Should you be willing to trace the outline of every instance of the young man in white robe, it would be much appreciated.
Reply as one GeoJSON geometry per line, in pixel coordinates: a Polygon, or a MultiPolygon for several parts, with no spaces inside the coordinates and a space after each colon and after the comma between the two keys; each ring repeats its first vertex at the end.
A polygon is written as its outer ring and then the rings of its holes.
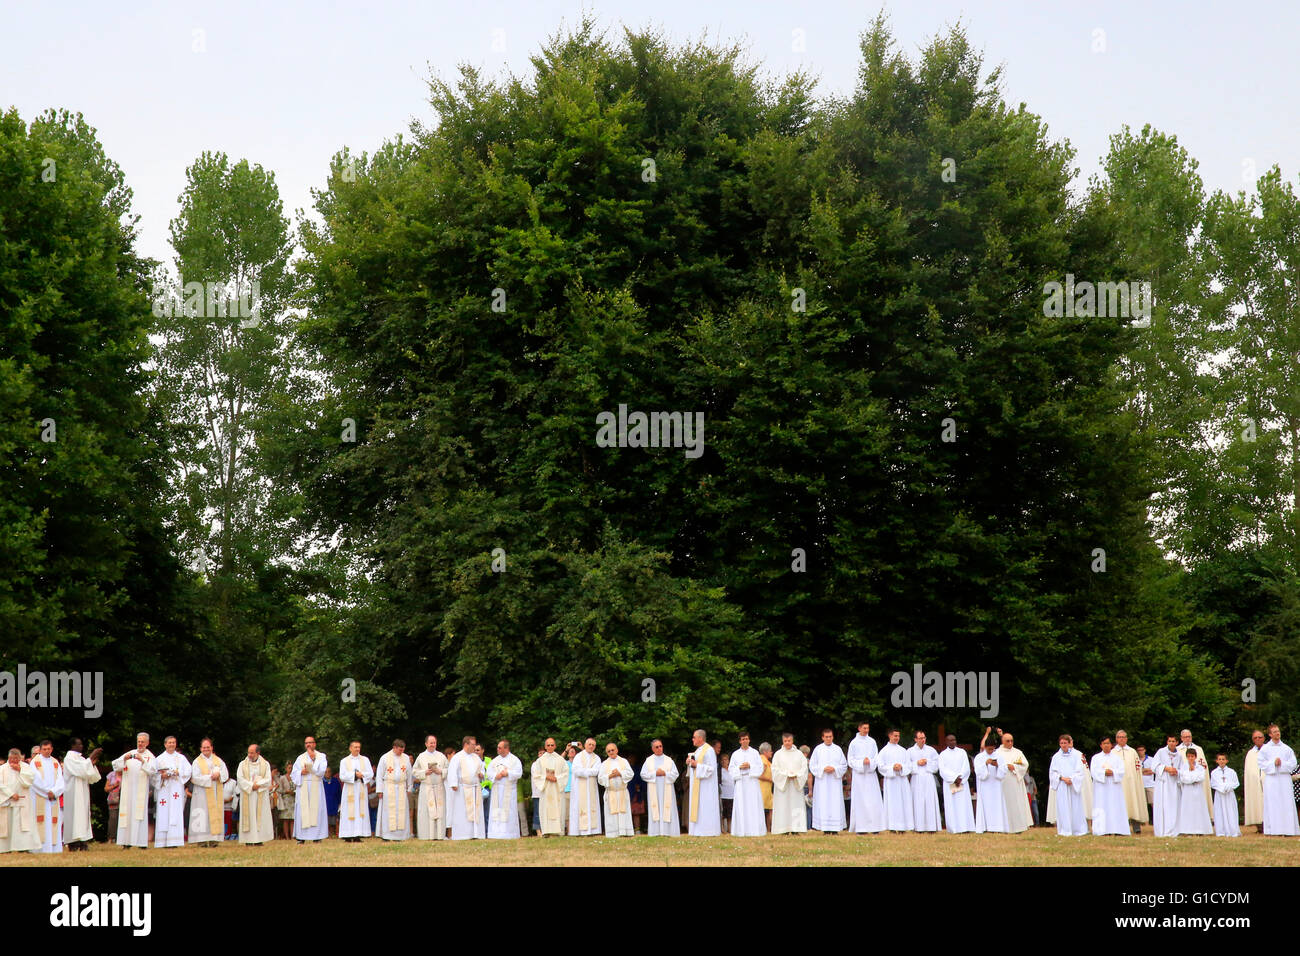
{"type": "Polygon", "coordinates": [[[61,763],[53,756],[53,743],[47,739],[40,743],[38,753],[32,757],[30,764],[34,773],[31,788],[31,795],[40,844],[39,853],[63,853],[63,819],[60,799],[66,786],[61,763]]]}
{"type": "Polygon", "coordinates": [[[518,839],[521,835],[518,811],[518,782],[523,776],[522,762],[511,752],[509,739],[501,739],[497,745],[497,755],[492,760],[487,772],[492,781],[488,814],[487,839],[518,839]]]}
{"type": "Polygon", "coordinates": [[[974,818],[969,781],[971,773],[971,762],[965,751],[958,748],[955,734],[947,734],[945,738],[945,749],[939,753],[938,764],[944,794],[944,818],[947,831],[951,833],[965,833],[974,831],[974,818]]]}
{"type": "Polygon", "coordinates": [[[1179,775],[1180,765],[1185,762],[1177,749],[1177,738],[1170,734],[1166,739],[1166,746],[1158,750],[1152,755],[1155,783],[1151,818],[1155,837],[1173,837],[1178,835],[1178,818],[1180,795],[1179,775]]]}
{"type": "Polygon", "coordinates": [[[868,721],[861,721],[858,726],[856,734],[849,744],[847,754],[848,767],[851,773],[851,797],[848,829],[855,833],[878,833],[885,828],[885,816],[877,765],[878,748],[873,738],[869,736],[870,726],[868,721]]]}
{"type": "Polygon", "coordinates": [[[1131,836],[1125,793],[1124,781],[1126,770],[1124,759],[1114,748],[1111,738],[1107,736],[1100,740],[1101,751],[1092,758],[1090,770],[1094,784],[1092,832],[1097,835],[1131,836]]]}
{"type": "Polygon", "coordinates": [[[34,813],[31,788],[34,778],[34,771],[31,765],[23,761],[22,752],[16,748],[10,748],[7,762],[0,766],[0,853],[13,852],[39,852],[41,844],[34,813]]]}
{"type": "Polygon", "coordinates": [[[812,829],[834,835],[845,828],[843,787],[842,780],[847,770],[847,760],[841,748],[835,743],[831,729],[824,729],[821,736],[822,741],[812,752],[809,758],[810,776],[813,782],[812,803],[812,829]]]}
{"type": "Polygon", "coordinates": [[[1261,749],[1259,759],[1262,770],[1263,834],[1273,836],[1291,836],[1300,835],[1300,827],[1290,776],[1297,771],[1297,759],[1293,750],[1281,741],[1280,728],[1275,724],[1270,724],[1267,729],[1270,739],[1261,749]]]}
{"type": "Polygon", "coordinates": [[[413,765],[412,776],[417,788],[415,796],[417,803],[417,838],[424,840],[443,840],[446,836],[446,795],[445,784],[448,762],[446,756],[438,750],[436,735],[426,735],[426,750],[417,756],[413,765]]]}
{"type": "Polygon", "coordinates": [[[155,817],[155,847],[171,848],[183,846],[185,835],[185,789],[193,771],[187,758],[177,750],[177,739],[169,735],[165,740],[163,752],[154,759],[151,774],[156,792],[155,817]]]}
{"type": "Polygon", "coordinates": [[[602,833],[600,792],[597,780],[602,760],[595,752],[597,741],[589,736],[584,743],[583,749],[575,755],[571,769],[572,779],[568,834],[572,836],[596,836],[602,833]]]}
{"type": "Polygon", "coordinates": [[[214,846],[225,839],[224,791],[225,785],[230,778],[228,767],[214,752],[213,744],[210,738],[204,737],[200,744],[200,755],[193,760],[191,779],[193,794],[191,801],[188,842],[192,844],[203,843],[214,846]]]}
{"type": "Polygon", "coordinates": [[[687,830],[689,836],[721,836],[721,821],[718,764],[718,759],[712,747],[708,745],[704,730],[696,730],[691,741],[695,749],[686,757],[687,777],[686,794],[687,830]]]}
{"type": "Polygon", "coordinates": [[[1059,737],[1059,750],[1053,755],[1049,770],[1049,809],[1047,815],[1048,822],[1056,822],[1058,836],[1082,836],[1088,834],[1082,799],[1084,776],[1090,773],[1080,752],[1074,749],[1071,735],[1064,734],[1059,737]]]}
{"type": "Polygon", "coordinates": [[[250,744],[247,749],[247,757],[237,766],[236,781],[238,793],[239,818],[237,828],[239,844],[248,845],[261,845],[269,842],[275,838],[275,822],[272,812],[272,769],[270,763],[261,755],[258,744],[250,744]]]}
{"type": "Polygon", "coordinates": [[[773,779],[773,797],[772,834],[807,833],[807,809],[803,799],[803,790],[809,774],[808,760],[798,748],[794,747],[792,733],[783,733],[781,748],[776,751],[771,760],[771,771],[773,779]]]}
{"type": "Polygon", "coordinates": [[[909,779],[912,772],[909,754],[900,744],[900,731],[891,727],[887,733],[887,742],[878,755],[877,763],[883,782],[883,811],[886,827],[891,831],[898,832],[911,831],[913,827],[913,801],[909,779]]]}
{"type": "Polygon", "coordinates": [[[383,839],[391,841],[402,841],[410,838],[412,822],[409,803],[409,794],[411,782],[411,757],[405,753],[405,740],[395,738],[389,752],[383,755],[375,768],[375,786],[379,796],[379,805],[376,820],[376,835],[383,839]]]}
{"type": "Polygon", "coordinates": [[[1212,811],[1212,792],[1209,785],[1209,775],[1210,763],[1206,756],[1207,751],[1194,743],[1190,729],[1183,729],[1180,734],[1180,742],[1178,748],[1179,753],[1184,755],[1189,748],[1197,749],[1198,756],[1198,766],[1205,770],[1202,780],[1202,792],[1206,808],[1207,819],[1212,811]]]}
{"type": "Polygon", "coordinates": [[[1183,753],[1186,762],[1179,772],[1180,797],[1177,828],[1179,836],[1188,835],[1212,835],[1213,829],[1209,812],[1200,796],[1208,776],[1203,759],[1196,747],[1188,747],[1183,753]]]}
{"type": "Polygon", "coordinates": [[[603,791],[603,804],[605,819],[605,834],[610,837],[635,836],[628,785],[635,775],[630,763],[620,755],[616,744],[609,742],[605,748],[606,758],[601,764],[596,780],[603,791]]]}
{"type": "Polygon", "coordinates": [[[760,753],[750,746],[750,734],[742,731],[738,737],[739,748],[730,755],[729,766],[734,782],[734,792],[730,833],[735,837],[765,836],[767,831],[760,779],[766,769],[760,753]]]}
{"type": "Polygon", "coordinates": [[[938,791],[936,779],[939,769],[937,751],[926,743],[926,735],[921,731],[917,731],[914,738],[914,745],[908,749],[907,754],[912,770],[910,777],[913,813],[913,829],[918,832],[937,832],[940,828],[940,817],[938,791]]]}
{"type": "Polygon", "coordinates": [[[101,776],[97,763],[102,752],[101,748],[95,748],[88,757],[82,755],[83,743],[80,739],[73,738],[63,762],[65,783],[64,800],[64,842],[69,851],[86,850],[93,837],[90,803],[90,785],[100,780],[101,776]]]}
{"type": "Polygon", "coordinates": [[[1211,773],[1211,787],[1214,793],[1214,810],[1213,819],[1215,835],[1225,837],[1239,837],[1238,809],[1235,791],[1240,785],[1236,772],[1228,766],[1227,754],[1221,752],[1216,755],[1216,767],[1211,773]]]}
{"type": "Polygon", "coordinates": [[[305,752],[296,759],[291,770],[291,779],[295,787],[294,822],[293,834],[298,843],[321,841],[329,836],[328,814],[323,787],[324,772],[328,764],[326,755],[316,750],[316,740],[312,735],[304,739],[305,752]]]}
{"type": "Polygon", "coordinates": [[[1138,752],[1149,821],[1153,798],[1155,779],[1154,761],[1144,747],[1140,745],[1136,748],[1138,752]]]}
{"type": "Polygon", "coordinates": [[[346,842],[360,842],[363,838],[371,836],[371,827],[368,802],[369,786],[375,781],[375,774],[370,759],[361,753],[362,745],[361,740],[351,740],[349,744],[349,754],[341,759],[337,774],[341,785],[339,811],[338,836],[346,842]]]}
{"type": "Polygon", "coordinates": [[[973,760],[973,767],[976,780],[976,794],[975,833],[1006,832],[1005,806],[1002,782],[1007,772],[1006,767],[1001,764],[996,754],[996,743],[987,740],[973,760]]]}
{"type": "Polygon", "coordinates": [[[568,762],[557,751],[557,743],[554,737],[547,737],[544,743],[543,752],[531,766],[532,793],[538,798],[538,820],[542,837],[563,836],[565,831],[564,799],[565,787],[568,780],[568,762]]]}
{"type": "Polygon", "coordinates": [[[449,801],[449,816],[452,840],[482,839],[486,838],[486,824],[483,805],[480,795],[485,769],[482,761],[476,753],[477,742],[474,736],[464,736],[462,750],[451,760],[448,775],[449,801]]]}
{"type": "Polygon", "coordinates": [[[1252,746],[1245,755],[1242,776],[1241,774],[1244,802],[1243,825],[1254,826],[1262,833],[1263,815],[1262,784],[1262,767],[1259,762],[1259,754],[1267,738],[1262,730],[1256,729],[1252,734],[1252,746]]]}
{"type": "Polygon", "coordinates": [[[999,764],[1006,767],[1007,774],[1002,778],[1006,832],[1013,833],[1023,832],[1033,825],[1024,780],[1028,772],[1028,761],[1020,750],[1014,746],[1013,735],[999,731],[1002,743],[997,752],[999,764]]]}

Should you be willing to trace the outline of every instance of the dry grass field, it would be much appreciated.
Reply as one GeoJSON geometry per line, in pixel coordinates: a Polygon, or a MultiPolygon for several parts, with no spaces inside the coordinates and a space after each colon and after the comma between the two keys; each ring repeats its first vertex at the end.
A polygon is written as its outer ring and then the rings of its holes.
{"type": "Polygon", "coordinates": [[[1149,826],[1139,838],[1057,837],[1054,828],[1039,828],[1017,835],[884,834],[827,836],[817,833],[749,838],[529,838],[511,841],[420,842],[386,843],[374,837],[356,845],[333,839],[314,845],[279,840],[262,847],[221,846],[139,850],[96,844],[87,852],[58,855],[10,854],[0,856],[0,867],[279,866],[433,866],[446,865],[553,866],[1097,866],[1213,867],[1218,866],[1294,866],[1300,859],[1300,840],[1263,837],[1252,832],[1234,840],[1213,837],[1153,838],[1149,826]]]}

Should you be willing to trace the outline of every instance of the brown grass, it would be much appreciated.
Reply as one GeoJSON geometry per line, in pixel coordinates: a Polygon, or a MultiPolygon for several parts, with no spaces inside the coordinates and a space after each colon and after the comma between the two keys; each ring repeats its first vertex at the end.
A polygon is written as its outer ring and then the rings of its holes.
{"type": "Polygon", "coordinates": [[[109,867],[132,866],[419,866],[442,865],[563,866],[1099,866],[1293,866],[1300,842],[1249,833],[1236,840],[1213,837],[1154,838],[1148,826],[1140,838],[1057,837],[1054,828],[1038,828],[1019,835],[979,834],[902,834],[826,836],[818,833],[747,838],[529,838],[511,841],[416,842],[386,843],[374,837],[356,845],[334,839],[311,845],[279,840],[262,847],[244,847],[228,842],[214,848],[129,849],[97,843],[84,853],[0,855],[0,866],[109,867]]]}

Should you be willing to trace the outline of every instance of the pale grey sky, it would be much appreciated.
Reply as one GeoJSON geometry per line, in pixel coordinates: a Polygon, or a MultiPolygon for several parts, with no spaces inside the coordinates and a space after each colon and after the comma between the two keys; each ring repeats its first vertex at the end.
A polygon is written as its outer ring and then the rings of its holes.
{"type": "Polygon", "coordinates": [[[605,0],[332,3],[264,2],[80,2],[29,4],[0,0],[0,107],[16,106],[26,120],[50,105],[82,112],[126,174],[141,218],[141,253],[170,261],[167,231],[188,165],[207,148],[274,169],[287,211],[310,207],[310,189],[323,183],[331,155],[342,146],[368,151],[429,115],[424,79],[431,70],[449,78],[462,60],[493,70],[527,71],[527,56],[563,23],[573,24],[588,10],[608,27],[658,25],[675,38],[739,39],[772,74],[804,66],[821,78],[821,93],[849,93],[857,78],[859,34],[882,6],[903,49],[913,52],[944,26],[960,20],[988,66],[1005,65],[1005,96],[1046,118],[1053,135],[1075,145],[1082,181],[1095,171],[1112,132],[1149,123],[1171,133],[1198,159],[1208,189],[1241,190],[1247,161],[1259,174],[1276,162],[1292,182],[1300,168],[1300,57],[1296,56],[1300,3],[1268,0],[1237,6],[1205,1],[1050,3],[1043,0],[929,0],[925,2],[803,3],[738,0],[642,3],[605,0]],[[794,30],[804,30],[806,53],[791,50],[794,30]],[[1104,52],[1093,51],[1098,30],[1104,31],[1104,52]],[[505,52],[494,50],[494,38],[504,38],[505,52]]]}

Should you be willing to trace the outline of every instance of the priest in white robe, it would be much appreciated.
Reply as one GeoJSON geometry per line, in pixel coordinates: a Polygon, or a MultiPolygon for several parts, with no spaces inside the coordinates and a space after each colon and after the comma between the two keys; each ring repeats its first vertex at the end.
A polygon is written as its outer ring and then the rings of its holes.
{"type": "Polygon", "coordinates": [[[628,785],[635,775],[630,763],[620,755],[616,744],[611,742],[605,747],[606,759],[601,763],[597,778],[598,784],[602,788],[606,835],[612,837],[635,836],[628,785]]]}
{"type": "Polygon", "coordinates": [[[974,831],[974,818],[969,781],[971,773],[971,762],[966,752],[958,747],[955,735],[947,734],[945,740],[945,749],[938,754],[938,766],[944,795],[944,818],[947,831],[951,833],[965,833],[974,831]]]}
{"type": "MultiPolygon", "coordinates": [[[[1202,793],[1206,808],[1207,819],[1212,811],[1212,793],[1209,783],[1209,761],[1206,756],[1207,751],[1202,747],[1198,746],[1192,739],[1191,730],[1185,729],[1180,732],[1180,742],[1178,748],[1179,753],[1184,755],[1189,748],[1197,749],[1198,756],[1198,765],[1206,771],[1202,776],[1202,793]]],[[[1180,761],[1180,772],[1185,762],[1180,761]]]]}
{"type": "Polygon", "coordinates": [[[1012,734],[1006,733],[1001,735],[1002,744],[997,752],[999,763],[1006,767],[1007,772],[1002,781],[1007,832],[1014,833],[1022,832],[1033,825],[1024,781],[1028,771],[1028,762],[1023,753],[1015,747],[1012,734]]]}
{"type": "Polygon", "coordinates": [[[886,827],[893,832],[913,831],[913,799],[909,780],[912,770],[909,754],[900,744],[900,730],[890,728],[887,734],[887,742],[878,755],[877,763],[883,782],[883,809],[886,827]]]}
{"type": "Polygon", "coordinates": [[[364,838],[372,835],[369,811],[369,787],[375,780],[375,774],[370,759],[361,753],[362,745],[361,740],[351,740],[349,744],[349,754],[341,759],[337,774],[341,785],[339,809],[338,836],[347,842],[359,842],[364,838]]]}
{"type": "Polygon", "coordinates": [[[1118,753],[1124,764],[1124,786],[1126,810],[1133,834],[1140,834],[1142,825],[1149,821],[1142,770],[1142,760],[1137,751],[1129,745],[1127,732],[1121,729],[1116,732],[1114,751],[1118,753]]]}
{"type": "Polygon", "coordinates": [[[189,760],[177,750],[177,739],[169,735],[165,740],[165,750],[154,759],[151,774],[156,793],[155,816],[155,847],[171,848],[183,846],[185,835],[185,788],[191,777],[192,769],[189,760]]]}
{"type": "Polygon", "coordinates": [[[1094,835],[1132,836],[1125,797],[1124,781],[1126,770],[1124,759],[1115,749],[1111,737],[1107,736],[1100,741],[1101,751],[1091,759],[1091,771],[1094,787],[1092,831],[1094,835]]]}
{"type": "Polygon", "coordinates": [[[907,752],[912,771],[910,780],[913,808],[913,829],[919,832],[937,832],[940,828],[939,800],[936,780],[939,769],[937,751],[927,744],[924,732],[916,731],[914,743],[907,752]]]}
{"type": "Polygon", "coordinates": [[[729,768],[734,781],[734,792],[730,833],[736,837],[763,836],[767,833],[760,778],[765,773],[765,765],[759,752],[750,746],[750,735],[746,732],[741,732],[738,737],[739,748],[732,753],[729,760],[729,768]]]}
{"type": "Polygon", "coordinates": [[[681,832],[678,816],[675,783],[679,776],[679,771],[672,759],[665,754],[662,740],[657,738],[651,742],[651,754],[641,766],[640,776],[646,786],[647,835],[677,837],[681,832]]]}
{"type": "Polygon", "coordinates": [[[1177,827],[1179,836],[1188,835],[1211,835],[1213,831],[1210,814],[1200,796],[1205,785],[1208,774],[1203,763],[1204,759],[1196,747],[1188,747],[1182,755],[1186,761],[1179,771],[1180,796],[1177,827]]]}
{"type": "Polygon", "coordinates": [[[773,787],[772,834],[807,832],[807,821],[806,806],[803,799],[803,790],[809,774],[808,758],[793,744],[793,734],[783,733],[781,748],[776,751],[771,759],[771,769],[773,787]]]}
{"type": "Polygon", "coordinates": [[[292,767],[290,776],[295,788],[294,821],[294,836],[298,843],[321,841],[329,836],[328,816],[323,787],[323,775],[328,764],[326,755],[317,751],[315,737],[309,736],[304,740],[305,752],[297,757],[292,767]]]}
{"type": "Polygon", "coordinates": [[[395,739],[389,752],[383,755],[375,769],[375,786],[380,799],[376,821],[376,835],[385,840],[401,841],[411,838],[412,815],[410,811],[409,798],[411,783],[411,757],[405,753],[405,744],[403,739],[395,739]]]}
{"type": "Polygon", "coordinates": [[[1082,799],[1083,795],[1083,778],[1091,773],[1080,752],[1074,749],[1071,735],[1061,735],[1059,739],[1059,750],[1053,755],[1049,770],[1049,804],[1048,821],[1056,823],[1059,836],[1082,836],[1088,834],[1082,799]]]}
{"type": "Polygon", "coordinates": [[[1177,749],[1177,738],[1171,735],[1166,739],[1166,746],[1158,750],[1152,755],[1155,780],[1151,818],[1155,837],[1173,837],[1178,835],[1178,818],[1180,795],[1179,773],[1180,767],[1185,761],[1177,749]]]}
{"type": "Polygon", "coordinates": [[[600,793],[597,780],[602,760],[595,752],[597,741],[589,736],[584,743],[583,749],[574,756],[571,769],[571,785],[568,836],[593,836],[602,834],[600,793]]]}
{"type": "Polygon", "coordinates": [[[809,756],[810,775],[813,782],[812,803],[812,829],[827,833],[837,833],[845,827],[842,779],[847,770],[847,760],[842,750],[833,740],[833,733],[829,728],[822,731],[822,741],[809,756]]]}
{"type": "Polygon", "coordinates": [[[193,794],[191,800],[188,842],[192,844],[203,843],[215,845],[225,839],[224,792],[225,784],[231,779],[227,765],[215,754],[211,739],[204,737],[200,744],[200,754],[192,763],[191,781],[193,794]]]}
{"type": "Polygon", "coordinates": [[[90,785],[101,780],[101,775],[97,763],[102,752],[101,748],[95,748],[88,757],[82,755],[83,745],[82,740],[73,738],[63,762],[65,784],[64,799],[64,841],[69,850],[85,850],[93,837],[91,822],[90,785]]]}
{"type": "Polygon", "coordinates": [[[847,760],[851,776],[851,796],[848,829],[856,833],[878,833],[885,828],[884,810],[877,764],[878,749],[875,740],[869,735],[870,727],[869,722],[863,721],[858,724],[858,731],[848,745],[847,760]]]}
{"type": "Polygon", "coordinates": [[[687,775],[686,807],[687,811],[687,831],[690,836],[721,836],[721,825],[718,760],[713,748],[709,747],[704,730],[696,730],[693,735],[692,742],[695,749],[686,757],[687,775]]]}
{"type": "Polygon", "coordinates": [[[271,799],[272,787],[272,769],[270,763],[261,755],[258,744],[250,744],[247,749],[247,757],[237,766],[236,779],[238,794],[239,817],[237,829],[239,844],[260,845],[271,842],[275,836],[275,821],[272,815],[271,799]]]}
{"type": "Polygon", "coordinates": [[[1262,772],[1263,831],[1265,835],[1280,836],[1291,836],[1300,835],[1300,827],[1290,776],[1297,771],[1297,760],[1293,749],[1282,742],[1278,725],[1271,723],[1267,729],[1270,739],[1261,749],[1259,759],[1262,772]]]}
{"type": "Polygon", "coordinates": [[[449,813],[452,840],[482,839],[486,838],[486,822],[484,818],[484,806],[480,794],[485,772],[483,763],[476,753],[477,746],[476,737],[465,736],[462,749],[451,761],[448,775],[449,801],[449,813]]]}
{"type": "Polygon", "coordinates": [[[22,752],[16,748],[10,748],[7,763],[0,765],[0,853],[15,852],[39,852],[40,840],[34,814],[31,789],[34,778],[34,771],[31,765],[24,762],[22,752]]]}
{"type": "Polygon", "coordinates": [[[518,782],[523,776],[522,762],[511,752],[509,740],[501,739],[497,746],[497,755],[491,762],[487,772],[492,780],[488,816],[487,839],[517,839],[521,837],[518,809],[518,782]]]}
{"type": "Polygon", "coordinates": [[[973,761],[973,765],[976,782],[976,794],[975,833],[1006,832],[1005,802],[1002,782],[1008,770],[998,760],[995,742],[990,741],[983,745],[973,761]]]}
{"type": "MultiPolygon", "coordinates": [[[[564,797],[568,776],[568,763],[557,751],[556,738],[548,737],[544,743],[544,752],[531,766],[532,793],[538,798],[538,817],[542,837],[565,835],[564,797]]],[[[658,753],[663,753],[661,744],[658,753]]],[[[653,836],[653,820],[651,831],[653,836]]]]}
{"type": "Polygon", "coordinates": [[[1216,767],[1211,773],[1211,787],[1214,793],[1214,810],[1213,819],[1215,836],[1236,837],[1241,836],[1238,821],[1238,806],[1235,792],[1239,786],[1239,781],[1235,770],[1229,767],[1226,754],[1221,753],[1216,756],[1216,767]]]}
{"type": "Polygon", "coordinates": [[[447,827],[445,782],[448,768],[448,758],[438,750],[436,735],[426,735],[426,750],[417,756],[414,763],[412,773],[417,789],[415,797],[417,801],[417,838],[424,840],[445,840],[447,827]]]}
{"type": "Polygon", "coordinates": [[[31,786],[31,798],[34,804],[36,824],[41,843],[39,853],[63,853],[63,820],[60,800],[65,788],[65,782],[62,765],[53,755],[53,743],[48,739],[41,742],[38,753],[30,760],[34,774],[31,786]]]}
{"type": "Polygon", "coordinates": [[[1263,731],[1256,729],[1252,735],[1252,746],[1245,756],[1243,770],[1241,777],[1244,801],[1243,823],[1247,826],[1256,826],[1258,831],[1262,833],[1263,815],[1262,784],[1263,773],[1259,760],[1259,754],[1267,738],[1263,731]]]}

